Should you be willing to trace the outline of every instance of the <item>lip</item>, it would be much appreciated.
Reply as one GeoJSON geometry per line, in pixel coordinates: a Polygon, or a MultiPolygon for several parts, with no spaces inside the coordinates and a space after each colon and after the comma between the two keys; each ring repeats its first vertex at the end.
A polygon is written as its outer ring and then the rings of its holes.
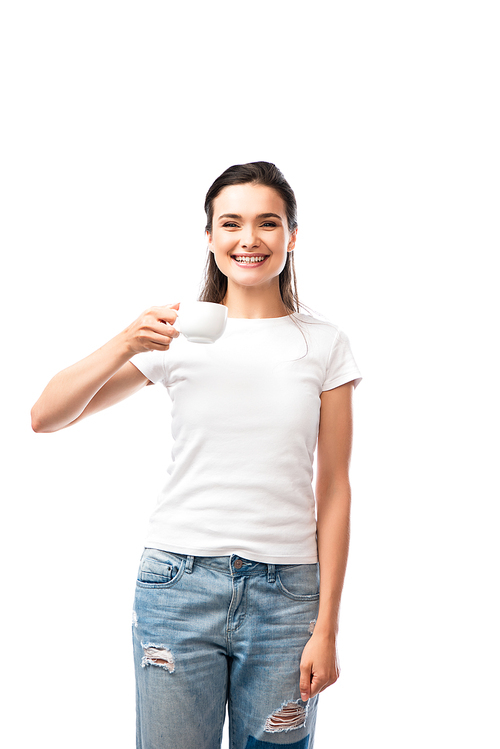
{"type": "Polygon", "coordinates": [[[259,262],[249,263],[248,264],[244,263],[240,263],[234,258],[239,257],[255,257],[260,255],[257,253],[238,253],[230,257],[239,267],[250,268],[259,267],[264,264],[267,259],[268,259],[269,255],[265,255],[263,260],[259,262]]]}

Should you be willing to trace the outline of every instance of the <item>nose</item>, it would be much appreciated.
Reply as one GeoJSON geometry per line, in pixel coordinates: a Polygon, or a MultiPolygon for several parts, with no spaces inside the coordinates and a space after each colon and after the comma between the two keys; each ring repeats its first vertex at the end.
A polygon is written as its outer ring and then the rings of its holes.
{"type": "Polygon", "coordinates": [[[256,234],[252,228],[248,228],[242,235],[240,242],[242,248],[250,249],[254,247],[258,247],[260,245],[260,241],[256,234]]]}

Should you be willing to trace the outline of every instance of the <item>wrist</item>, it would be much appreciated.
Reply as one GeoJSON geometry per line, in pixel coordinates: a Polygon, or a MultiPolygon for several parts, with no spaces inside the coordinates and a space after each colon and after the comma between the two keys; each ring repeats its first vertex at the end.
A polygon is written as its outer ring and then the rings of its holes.
{"type": "Polygon", "coordinates": [[[316,637],[320,637],[325,640],[336,641],[338,634],[338,623],[330,621],[323,621],[318,617],[317,621],[316,621],[314,626],[313,633],[316,637]]]}
{"type": "Polygon", "coordinates": [[[124,361],[128,360],[140,352],[140,351],[135,348],[133,344],[133,337],[131,336],[129,327],[127,327],[114,338],[111,342],[116,348],[118,355],[124,357],[124,361]]]}

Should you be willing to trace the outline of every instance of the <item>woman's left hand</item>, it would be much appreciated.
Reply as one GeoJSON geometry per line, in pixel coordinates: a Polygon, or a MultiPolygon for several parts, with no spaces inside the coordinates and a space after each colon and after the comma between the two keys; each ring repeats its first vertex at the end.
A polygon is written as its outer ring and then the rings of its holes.
{"type": "Polygon", "coordinates": [[[306,701],[337,681],[340,674],[336,645],[336,639],[332,637],[326,637],[318,633],[314,632],[303,650],[300,666],[300,684],[301,700],[306,701]]]}

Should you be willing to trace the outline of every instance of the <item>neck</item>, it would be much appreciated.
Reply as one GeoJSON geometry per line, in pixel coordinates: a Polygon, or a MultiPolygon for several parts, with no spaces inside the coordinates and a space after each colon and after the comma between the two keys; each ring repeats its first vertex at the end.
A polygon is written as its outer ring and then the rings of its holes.
{"type": "Polygon", "coordinates": [[[270,318],[283,317],[290,314],[283,302],[278,288],[271,288],[266,291],[250,287],[235,287],[231,284],[228,284],[228,288],[223,302],[228,308],[228,318],[235,318],[261,319],[270,318]]]}

